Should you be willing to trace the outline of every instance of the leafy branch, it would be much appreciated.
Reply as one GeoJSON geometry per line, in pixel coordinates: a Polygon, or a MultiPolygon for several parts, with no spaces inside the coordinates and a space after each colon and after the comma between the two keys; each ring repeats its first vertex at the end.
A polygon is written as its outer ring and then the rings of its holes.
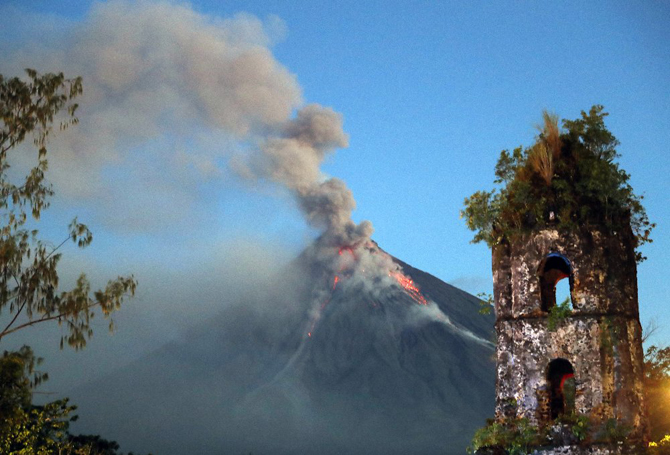
{"type": "Polygon", "coordinates": [[[539,134],[535,143],[527,148],[519,147],[510,152],[503,149],[495,168],[495,190],[479,191],[465,199],[461,217],[465,219],[467,227],[475,232],[473,243],[484,241],[491,247],[535,229],[553,226],[562,230],[573,231],[582,228],[598,228],[610,232],[632,228],[638,262],[645,259],[639,251],[639,247],[652,241],[650,235],[656,224],[650,222],[642,203],[643,197],[635,194],[629,182],[630,175],[620,168],[616,160],[620,155],[615,151],[620,142],[605,128],[603,107],[596,105],[587,113],[582,111],[580,119],[563,121],[563,131],[558,126],[558,118],[545,112],[543,125],[539,127],[539,134]]]}
{"type": "MultiPolygon", "coordinates": [[[[8,322],[1,325],[0,340],[17,331],[47,321],[57,321],[67,327],[69,333],[61,337],[60,345],[68,344],[76,349],[83,347],[92,334],[90,323],[97,309],[106,317],[119,308],[126,297],[134,295],[137,283],[133,276],[121,277],[109,281],[106,288],[93,292],[85,273],[80,275],[73,290],[58,292],[59,278],[57,267],[61,257],[60,249],[70,239],[82,249],[94,240],[91,231],[75,218],[69,225],[68,237],[55,247],[39,239],[37,230],[27,230],[26,225],[29,216],[38,221],[42,211],[49,207],[49,199],[53,194],[52,186],[45,181],[48,168],[47,144],[56,123],[61,131],[79,122],[75,115],[78,105],[72,101],[83,92],[81,78],[66,79],[62,73],[40,75],[36,71],[27,69],[27,79],[0,77],[0,221],[0,317],[3,313],[9,316],[8,322]],[[16,184],[10,180],[10,153],[31,136],[37,151],[37,162],[22,180],[16,184]]],[[[110,331],[114,321],[110,320],[110,331]]]]}
{"type": "Polygon", "coordinates": [[[550,308],[547,320],[547,329],[551,332],[555,331],[560,323],[573,313],[570,304],[570,297],[566,297],[562,303],[555,305],[550,308]]]}

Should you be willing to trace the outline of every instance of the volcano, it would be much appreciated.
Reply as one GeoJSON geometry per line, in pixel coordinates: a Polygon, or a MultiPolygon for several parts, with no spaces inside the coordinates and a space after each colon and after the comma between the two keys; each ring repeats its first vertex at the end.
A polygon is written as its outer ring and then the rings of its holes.
{"type": "Polygon", "coordinates": [[[309,248],[269,285],[237,302],[226,302],[220,314],[141,360],[70,393],[73,402],[78,403],[81,422],[74,431],[101,434],[120,443],[123,449],[164,455],[197,454],[463,454],[473,434],[493,412],[494,401],[493,316],[479,314],[479,299],[391,256],[372,243],[362,248],[341,248],[327,256],[317,248],[309,248]],[[388,260],[388,272],[369,274],[370,266],[388,260]]]}

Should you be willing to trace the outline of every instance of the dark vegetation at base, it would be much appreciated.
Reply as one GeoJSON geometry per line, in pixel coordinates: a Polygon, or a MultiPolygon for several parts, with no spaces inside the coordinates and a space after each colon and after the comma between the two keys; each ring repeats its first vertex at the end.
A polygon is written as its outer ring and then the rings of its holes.
{"type": "Polygon", "coordinates": [[[98,435],[75,435],[70,433],[70,423],[78,419],[74,413],[76,406],[70,405],[67,398],[58,400],[42,405],[32,404],[32,394],[34,386],[47,379],[45,374],[36,370],[42,359],[35,357],[30,347],[23,346],[18,352],[5,352],[0,359],[0,453],[8,455],[15,454],[28,455],[57,453],[61,455],[125,455],[118,451],[119,446],[116,442],[106,440],[98,435]]]}

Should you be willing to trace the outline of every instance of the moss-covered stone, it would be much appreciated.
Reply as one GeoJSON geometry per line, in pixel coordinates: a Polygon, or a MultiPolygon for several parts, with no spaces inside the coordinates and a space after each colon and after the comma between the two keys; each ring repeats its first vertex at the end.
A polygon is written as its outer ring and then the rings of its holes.
{"type": "Polygon", "coordinates": [[[623,232],[614,238],[597,230],[562,233],[555,229],[541,229],[495,247],[493,259],[494,292],[496,300],[497,359],[496,419],[527,418],[533,425],[546,426],[561,412],[558,381],[573,374],[575,387],[574,407],[576,412],[589,418],[589,440],[597,441],[609,420],[614,419],[621,425],[630,428],[627,441],[642,443],[647,440],[647,422],[643,411],[641,327],[639,323],[634,248],[630,232],[623,232]],[[550,308],[544,310],[541,288],[546,271],[547,257],[557,258],[569,266],[570,291],[573,309],[550,329],[550,308]],[[557,373],[564,378],[551,378],[550,364],[560,358],[570,369],[557,373]]]}

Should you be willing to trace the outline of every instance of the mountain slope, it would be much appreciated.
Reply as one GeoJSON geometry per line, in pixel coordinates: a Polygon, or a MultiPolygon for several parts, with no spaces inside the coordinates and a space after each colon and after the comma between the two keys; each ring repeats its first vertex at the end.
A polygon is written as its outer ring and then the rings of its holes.
{"type": "Polygon", "coordinates": [[[491,317],[478,314],[478,299],[394,258],[403,270],[397,285],[360,283],[341,269],[336,277],[308,254],[302,256],[268,289],[260,289],[242,302],[228,303],[218,317],[189,331],[184,337],[120,371],[71,393],[73,401],[79,404],[82,423],[76,431],[101,433],[121,443],[123,449],[158,454],[324,454],[463,453],[475,429],[494,411],[494,371],[491,317]]]}

